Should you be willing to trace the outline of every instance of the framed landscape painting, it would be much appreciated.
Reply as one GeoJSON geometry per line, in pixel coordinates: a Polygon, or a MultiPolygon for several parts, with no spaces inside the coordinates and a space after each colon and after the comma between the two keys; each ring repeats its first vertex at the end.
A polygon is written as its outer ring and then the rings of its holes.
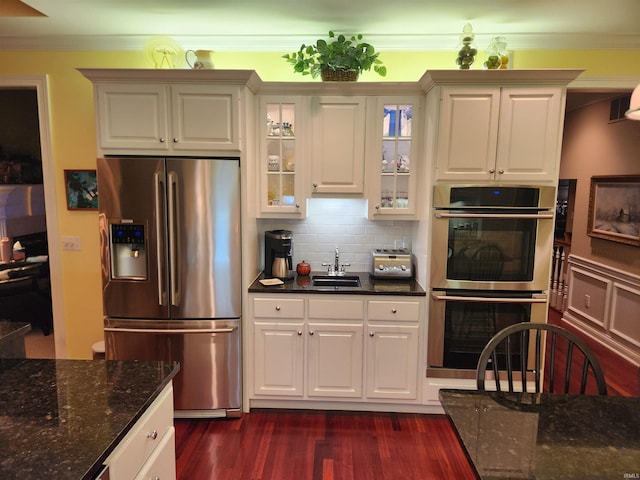
{"type": "Polygon", "coordinates": [[[97,210],[98,204],[96,170],[64,170],[64,175],[66,192],[67,208],[70,210],[97,210]]]}
{"type": "Polygon", "coordinates": [[[588,228],[587,232],[589,236],[640,247],[640,176],[593,176],[591,180],[590,190],[588,228]]]}

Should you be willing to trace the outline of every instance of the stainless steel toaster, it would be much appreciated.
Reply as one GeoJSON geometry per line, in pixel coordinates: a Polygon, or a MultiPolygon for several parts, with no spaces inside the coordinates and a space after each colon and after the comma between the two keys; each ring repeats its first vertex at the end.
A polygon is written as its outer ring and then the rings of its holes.
{"type": "Polygon", "coordinates": [[[414,277],[414,255],[407,249],[385,249],[382,248],[371,251],[372,261],[372,276],[376,278],[401,279],[410,279],[414,277]]]}

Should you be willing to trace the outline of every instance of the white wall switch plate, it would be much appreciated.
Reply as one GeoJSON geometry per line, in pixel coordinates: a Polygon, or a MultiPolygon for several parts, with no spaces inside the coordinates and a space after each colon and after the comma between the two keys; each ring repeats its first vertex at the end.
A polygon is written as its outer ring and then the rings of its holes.
{"type": "Polygon", "coordinates": [[[81,242],[80,237],[74,236],[61,236],[62,248],[64,250],[70,250],[77,251],[81,250],[81,242]]]}

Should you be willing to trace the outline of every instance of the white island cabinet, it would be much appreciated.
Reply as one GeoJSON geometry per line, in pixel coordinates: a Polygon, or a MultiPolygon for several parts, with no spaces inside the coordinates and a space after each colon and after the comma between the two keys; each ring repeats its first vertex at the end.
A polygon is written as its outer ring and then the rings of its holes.
{"type": "Polygon", "coordinates": [[[173,392],[172,383],[169,383],[136,423],[110,455],[105,462],[109,469],[109,480],[141,480],[151,478],[161,480],[176,480],[175,431],[173,424],[173,392]]]}

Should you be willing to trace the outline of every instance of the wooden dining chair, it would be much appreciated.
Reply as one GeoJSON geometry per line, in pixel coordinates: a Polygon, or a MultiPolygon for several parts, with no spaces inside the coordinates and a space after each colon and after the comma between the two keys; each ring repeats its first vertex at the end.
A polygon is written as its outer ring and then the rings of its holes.
{"type": "Polygon", "coordinates": [[[545,366],[543,355],[543,347],[546,341],[546,354],[548,368],[546,372],[549,393],[561,393],[555,391],[557,383],[562,384],[562,393],[570,393],[570,386],[577,386],[575,378],[579,375],[580,394],[585,394],[590,370],[595,380],[598,395],[607,395],[607,389],[604,374],[597,358],[584,341],[571,332],[555,325],[524,322],[507,327],[500,331],[490,340],[481,353],[477,366],[477,389],[484,391],[487,369],[492,370],[497,391],[502,391],[500,372],[506,371],[509,392],[528,392],[527,382],[535,382],[534,392],[539,393],[543,391],[543,373],[545,366]]]}

